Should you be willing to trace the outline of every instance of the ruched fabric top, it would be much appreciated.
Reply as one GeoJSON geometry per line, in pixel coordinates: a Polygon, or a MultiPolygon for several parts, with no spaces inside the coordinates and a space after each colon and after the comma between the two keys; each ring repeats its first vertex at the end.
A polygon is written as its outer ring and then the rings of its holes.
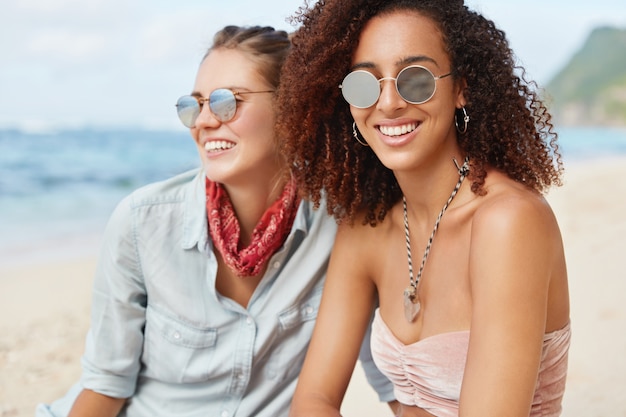
{"type": "MultiPolygon", "coordinates": [[[[377,308],[372,326],[371,347],[374,360],[379,369],[393,382],[396,399],[402,404],[419,407],[439,417],[457,417],[461,387],[467,355],[470,330],[445,333],[429,337],[412,344],[406,345],[397,339],[381,318],[377,308]]],[[[530,417],[555,417],[561,415],[561,403],[565,388],[571,331],[569,322],[564,328],[544,335],[542,357],[530,417]]]]}

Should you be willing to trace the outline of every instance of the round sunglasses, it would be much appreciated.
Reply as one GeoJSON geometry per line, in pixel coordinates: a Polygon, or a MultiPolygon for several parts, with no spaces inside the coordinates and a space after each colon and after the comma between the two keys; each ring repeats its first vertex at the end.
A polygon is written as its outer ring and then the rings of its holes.
{"type": "Polygon", "coordinates": [[[273,93],[273,90],[257,91],[235,91],[225,88],[220,88],[211,92],[208,98],[192,95],[186,95],[179,98],[176,104],[177,114],[183,125],[189,128],[194,128],[197,117],[200,115],[204,104],[208,102],[209,108],[215,118],[222,122],[228,122],[234,117],[237,107],[238,96],[245,94],[268,93],[273,93]]]}
{"type": "Polygon", "coordinates": [[[434,76],[432,72],[423,66],[417,65],[412,65],[406,67],[399,72],[396,78],[390,77],[385,77],[378,79],[369,71],[361,70],[355,70],[347,75],[340,86],[344,99],[351,105],[358,108],[367,108],[373,105],[378,101],[381,91],[381,82],[385,80],[393,80],[398,94],[407,102],[413,104],[421,104],[426,102],[434,96],[436,89],[436,81],[451,75],[451,72],[440,76],[434,76]]]}

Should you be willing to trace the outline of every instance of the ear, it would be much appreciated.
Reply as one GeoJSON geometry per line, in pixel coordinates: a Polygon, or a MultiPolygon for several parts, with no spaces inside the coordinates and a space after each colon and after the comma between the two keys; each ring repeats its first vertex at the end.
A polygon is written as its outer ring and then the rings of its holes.
{"type": "Polygon", "coordinates": [[[465,97],[465,92],[467,88],[467,82],[465,78],[463,78],[465,77],[461,78],[457,81],[457,85],[456,108],[460,109],[463,107],[467,104],[467,101],[465,97]]]}

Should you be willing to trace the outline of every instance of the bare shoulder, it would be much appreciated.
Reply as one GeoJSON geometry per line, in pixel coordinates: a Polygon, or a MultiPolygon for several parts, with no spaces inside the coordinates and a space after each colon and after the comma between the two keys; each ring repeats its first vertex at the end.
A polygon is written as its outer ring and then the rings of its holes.
{"type": "Polygon", "coordinates": [[[393,250],[398,243],[402,243],[403,239],[397,239],[397,237],[402,231],[397,230],[399,226],[398,221],[397,204],[387,214],[384,220],[373,226],[363,223],[364,216],[359,216],[351,223],[345,222],[340,224],[338,229],[337,236],[333,250],[333,254],[339,254],[343,260],[353,259],[370,276],[374,275],[376,270],[384,267],[380,262],[384,262],[389,253],[393,253],[393,250]]]}
{"type": "Polygon", "coordinates": [[[478,197],[472,218],[470,252],[470,274],[475,308],[480,305],[485,317],[489,317],[497,310],[497,315],[517,314],[521,317],[529,317],[529,310],[541,315],[547,312],[547,316],[536,316],[537,323],[544,323],[544,331],[551,331],[562,327],[568,321],[569,311],[566,265],[562,237],[555,215],[543,195],[499,173],[489,174],[491,178],[485,197],[478,197]]]}
{"type": "Polygon", "coordinates": [[[487,186],[487,195],[479,199],[473,218],[473,228],[493,230],[502,229],[506,231],[513,231],[518,228],[537,227],[545,233],[558,232],[557,221],[551,208],[544,196],[534,190],[507,177],[501,173],[495,172],[489,174],[490,180],[487,186]]]}
{"type": "Polygon", "coordinates": [[[340,240],[348,242],[353,245],[364,248],[380,246],[381,241],[385,240],[393,231],[395,224],[394,218],[396,217],[397,205],[388,212],[384,220],[373,226],[364,223],[364,213],[359,214],[352,223],[346,222],[341,223],[338,228],[338,236],[340,240]]]}
{"type": "Polygon", "coordinates": [[[530,287],[531,278],[517,279],[512,271],[525,271],[526,276],[532,276],[538,288],[557,278],[563,282],[566,278],[563,242],[557,220],[549,204],[541,194],[499,173],[490,174],[491,178],[486,196],[478,198],[472,220],[471,233],[471,247],[475,249],[470,252],[472,265],[476,268],[473,275],[477,279],[484,277],[489,280],[508,276],[512,281],[523,282],[530,287]]]}

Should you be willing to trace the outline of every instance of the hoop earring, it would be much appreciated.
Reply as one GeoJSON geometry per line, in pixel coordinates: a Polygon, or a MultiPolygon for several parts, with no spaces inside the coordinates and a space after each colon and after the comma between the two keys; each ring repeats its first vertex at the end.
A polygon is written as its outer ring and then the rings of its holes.
{"type": "Polygon", "coordinates": [[[468,123],[470,119],[470,118],[467,113],[465,107],[460,108],[462,109],[458,109],[455,112],[454,119],[456,128],[458,132],[462,134],[466,133],[468,127],[468,123]],[[459,127],[458,118],[458,114],[459,110],[463,112],[463,119],[462,117],[463,122],[464,122],[462,127],[459,127]]]}
{"type": "Polygon", "coordinates": [[[368,147],[370,146],[365,142],[359,138],[358,133],[355,122],[354,121],[352,125],[353,132],[353,136],[356,140],[358,142],[363,146],[368,147]]]}

